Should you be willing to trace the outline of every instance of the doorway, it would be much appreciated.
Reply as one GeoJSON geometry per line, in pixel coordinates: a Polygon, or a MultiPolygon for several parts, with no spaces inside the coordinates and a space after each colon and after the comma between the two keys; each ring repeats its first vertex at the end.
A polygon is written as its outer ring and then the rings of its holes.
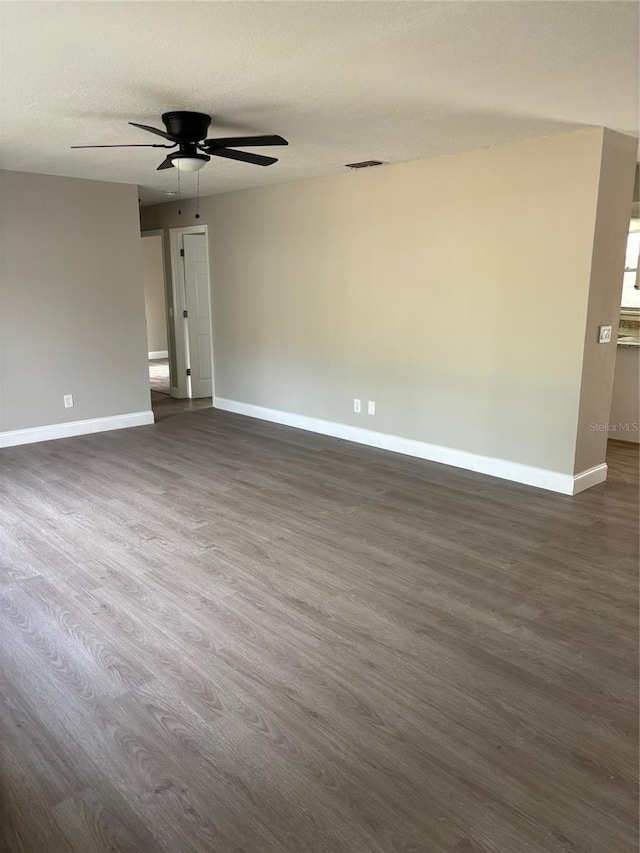
{"type": "Polygon", "coordinates": [[[162,394],[169,397],[171,384],[169,354],[166,285],[162,231],[142,232],[142,251],[144,292],[149,374],[149,379],[152,395],[162,394]]]}
{"type": "Polygon", "coordinates": [[[170,229],[170,245],[173,287],[173,315],[175,339],[176,373],[171,392],[174,397],[200,399],[214,398],[213,368],[212,323],[207,225],[170,229]]]}
{"type": "Polygon", "coordinates": [[[620,316],[610,414],[608,426],[608,438],[640,444],[640,425],[638,416],[640,411],[640,390],[638,379],[640,372],[640,218],[632,217],[627,241],[620,316]]]}

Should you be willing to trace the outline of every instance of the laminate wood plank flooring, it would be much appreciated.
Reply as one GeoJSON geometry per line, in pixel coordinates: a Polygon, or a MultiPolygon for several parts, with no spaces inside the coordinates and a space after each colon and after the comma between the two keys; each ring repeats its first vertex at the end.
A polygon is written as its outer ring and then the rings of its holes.
{"type": "Polygon", "coordinates": [[[169,362],[168,358],[160,358],[158,359],[149,359],[148,365],[150,384],[152,391],[157,394],[170,395],[170,379],[169,362]]]}
{"type": "Polygon", "coordinates": [[[608,483],[571,498],[210,409],[211,401],[155,401],[156,425],[2,450],[0,458],[0,848],[8,853],[463,853],[633,853],[637,850],[638,645],[638,446],[610,442],[608,483]]]}
{"type": "Polygon", "coordinates": [[[174,398],[164,393],[151,389],[151,404],[156,423],[169,417],[189,411],[195,411],[204,408],[212,408],[212,398],[204,398],[184,399],[174,398]]]}

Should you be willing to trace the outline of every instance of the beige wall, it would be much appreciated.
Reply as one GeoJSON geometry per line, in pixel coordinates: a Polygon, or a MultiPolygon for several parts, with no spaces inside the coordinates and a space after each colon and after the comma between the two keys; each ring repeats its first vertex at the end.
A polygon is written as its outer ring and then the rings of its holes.
{"type": "Polygon", "coordinates": [[[147,327],[147,344],[149,352],[167,351],[167,323],[163,255],[163,242],[161,236],[147,236],[142,239],[143,275],[144,285],[145,310],[147,327]]]}
{"type": "Polygon", "coordinates": [[[603,141],[601,171],[594,236],[589,294],[589,309],[586,323],[576,456],[574,469],[576,474],[604,462],[608,434],[597,427],[609,421],[616,355],[616,339],[619,321],[626,243],[628,234],[637,149],[637,140],[605,129],[603,141]],[[598,344],[599,325],[612,325],[612,343],[598,344]]]}
{"type": "MultiPolygon", "coordinates": [[[[343,423],[572,475],[574,468],[593,245],[604,133],[596,128],[463,154],[215,196],[201,201],[201,221],[209,225],[214,321],[215,387],[219,397],[343,423]],[[353,397],[377,401],[377,416],[353,413],[353,397]]],[[[143,229],[169,228],[193,224],[193,204],[182,202],[182,217],[173,203],[142,210],[143,229]]]]}
{"type": "Polygon", "coordinates": [[[148,381],[140,237],[136,186],[5,171],[1,173],[0,362],[0,432],[150,410],[150,398],[148,381]],[[63,394],[74,394],[75,408],[63,408],[63,394]]]}

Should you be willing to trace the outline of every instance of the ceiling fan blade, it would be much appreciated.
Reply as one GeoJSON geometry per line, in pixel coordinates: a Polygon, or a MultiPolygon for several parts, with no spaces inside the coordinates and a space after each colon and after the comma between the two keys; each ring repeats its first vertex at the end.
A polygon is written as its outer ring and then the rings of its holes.
{"type": "Polygon", "coordinates": [[[217,156],[263,166],[268,166],[277,162],[277,158],[268,157],[261,155],[245,152],[237,151],[229,149],[212,149],[206,148],[207,153],[213,156],[217,156]]]}
{"type": "Polygon", "coordinates": [[[69,147],[73,149],[94,148],[112,148],[135,147],[171,148],[173,148],[177,143],[170,145],[166,145],[158,143],[156,144],[133,144],[111,145],[74,145],[69,147]]]}
{"type": "Polygon", "coordinates": [[[167,156],[163,162],[158,166],[156,170],[163,170],[168,169],[173,167],[173,164],[170,156],[167,156]]]}
{"type": "Polygon", "coordinates": [[[147,131],[163,137],[174,142],[179,142],[179,140],[175,137],[162,130],[141,124],[130,122],[128,123],[131,125],[147,131]]]}
{"type": "Polygon", "coordinates": [[[256,136],[205,139],[204,145],[210,148],[229,148],[263,146],[282,145],[288,145],[288,141],[282,137],[277,135],[262,135],[256,136]]]}

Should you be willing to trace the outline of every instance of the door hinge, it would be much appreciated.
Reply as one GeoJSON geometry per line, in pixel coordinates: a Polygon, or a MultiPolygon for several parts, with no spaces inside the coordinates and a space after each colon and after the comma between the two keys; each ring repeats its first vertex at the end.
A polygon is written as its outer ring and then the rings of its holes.
{"type": "Polygon", "coordinates": [[[185,253],[184,248],[181,248],[180,251],[180,256],[183,257],[185,256],[185,253]]]}
{"type": "Polygon", "coordinates": [[[183,318],[188,318],[188,312],[189,311],[185,310],[183,312],[183,318]]]}
{"type": "Polygon", "coordinates": [[[191,369],[189,368],[186,369],[186,374],[187,376],[191,376],[191,369]]]}

